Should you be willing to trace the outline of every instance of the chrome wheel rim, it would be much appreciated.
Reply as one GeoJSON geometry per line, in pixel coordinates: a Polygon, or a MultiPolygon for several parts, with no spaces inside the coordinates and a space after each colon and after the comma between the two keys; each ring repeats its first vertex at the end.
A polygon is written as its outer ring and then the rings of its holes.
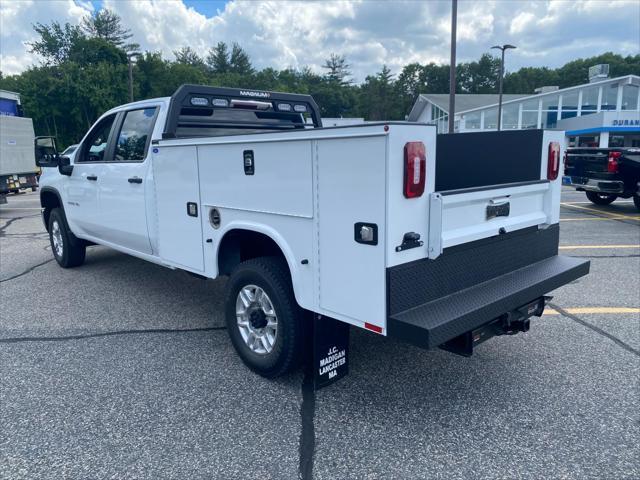
{"type": "Polygon", "coordinates": [[[61,229],[58,221],[54,220],[52,227],[52,238],[53,248],[55,252],[58,257],[63,257],[63,239],[61,229]]]}
{"type": "Polygon", "coordinates": [[[240,334],[248,348],[256,354],[265,355],[271,353],[274,347],[277,337],[277,316],[271,300],[263,289],[253,284],[242,287],[238,293],[236,303],[236,311],[237,323],[240,334]]]}

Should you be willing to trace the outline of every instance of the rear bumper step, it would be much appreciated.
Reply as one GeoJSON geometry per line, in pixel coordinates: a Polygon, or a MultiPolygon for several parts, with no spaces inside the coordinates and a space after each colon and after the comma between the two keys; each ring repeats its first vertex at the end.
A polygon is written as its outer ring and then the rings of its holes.
{"type": "Polygon", "coordinates": [[[433,348],[457,337],[494,321],[506,313],[514,311],[539,298],[557,288],[589,273],[589,261],[576,258],[555,255],[548,258],[468,288],[391,315],[388,320],[388,336],[399,339],[423,348],[433,348]]]}

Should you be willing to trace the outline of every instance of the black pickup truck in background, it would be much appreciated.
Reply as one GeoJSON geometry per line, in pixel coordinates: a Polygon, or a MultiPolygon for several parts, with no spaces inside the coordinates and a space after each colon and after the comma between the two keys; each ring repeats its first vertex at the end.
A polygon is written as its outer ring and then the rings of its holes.
{"type": "Polygon", "coordinates": [[[578,191],[585,191],[587,198],[596,205],[608,205],[618,198],[632,198],[636,207],[640,210],[640,148],[568,148],[566,153],[563,185],[573,186],[578,191]]]}

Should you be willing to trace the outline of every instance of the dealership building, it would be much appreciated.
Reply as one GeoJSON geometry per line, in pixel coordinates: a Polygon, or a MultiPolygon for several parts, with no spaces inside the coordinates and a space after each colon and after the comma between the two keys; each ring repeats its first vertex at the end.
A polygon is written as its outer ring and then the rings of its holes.
{"type": "MultiPolygon", "coordinates": [[[[535,129],[539,128],[565,130],[568,146],[603,147],[640,147],[640,76],[628,75],[616,78],[607,78],[608,66],[599,66],[591,76],[589,83],[568,88],[544,87],[537,89],[535,94],[503,95],[501,129],[506,130],[535,129]]],[[[472,94],[456,94],[456,110],[454,121],[456,132],[475,132],[496,130],[498,117],[498,95],[472,94]]],[[[419,96],[408,117],[409,121],[428,123],[437,125],[439,133],[447,133],[449,94],[424,94],[419,96]]]]}

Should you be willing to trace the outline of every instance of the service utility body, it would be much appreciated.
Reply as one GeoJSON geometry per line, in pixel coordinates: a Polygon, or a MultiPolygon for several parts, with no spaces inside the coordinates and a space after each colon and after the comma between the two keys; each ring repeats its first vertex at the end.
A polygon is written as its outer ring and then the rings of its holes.
{"type": "Polygon", "coordinates": [[[277,377],[311,357],[318,387],[343,376],[348,366],[348,336],[350,324],[425,348],[439,347],[468,357],[477,345],[493,336],[528,331],[531,317],[542,315],[549,292],[588,273],[589,261],[558,255],[563,132],[537,130],[436,135],[436,126],[403,122],[370,123],[345,127],[322,128],[319,110],[311,96],[191,85],[183,85],[169,98],[146,100],[111,109],[98,119],[69,158],[57,154],[54,138],[36,138],[36,159],[44,169],[40,184],[43,217],[57,262],[64,268],[81,265],[88,245],[99,244],[174,269],[181,269],[203,278],[227,276],[225,314],[231,342],[246,365],[265,377],[277,377]]]}

